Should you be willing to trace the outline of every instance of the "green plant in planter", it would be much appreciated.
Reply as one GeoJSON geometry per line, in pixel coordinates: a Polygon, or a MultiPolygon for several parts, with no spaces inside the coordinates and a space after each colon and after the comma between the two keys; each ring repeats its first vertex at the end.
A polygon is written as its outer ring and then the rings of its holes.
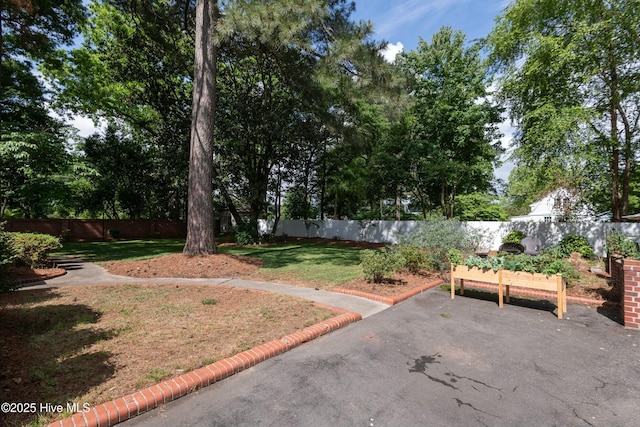
{"type": "Polygon", "coordinates": [[[561,273],[567,279],[578,279],[579,275],[570,263],[550,255],[544,255],[533,257],[529,255],[522,254],[501,256],[499,257],[491,256],[484,258],[471,255],[464,259],[459,251],[453,250],[449,252],[449,260],[455,265],[461,265],[488,270],[490,269],[496,271],[501,268],[511,271],[521,271],[531,273],[541,273],[549,276],[561,273]]]}
{"type": "Polygon", "coordinates": [[[523,232],[518,230],[513,230],[508,233],[504,237],[501,242],[505,244],[509,243],[513,243],[520,244],[520,243],[526,236],[527,235],[523,232]]]}

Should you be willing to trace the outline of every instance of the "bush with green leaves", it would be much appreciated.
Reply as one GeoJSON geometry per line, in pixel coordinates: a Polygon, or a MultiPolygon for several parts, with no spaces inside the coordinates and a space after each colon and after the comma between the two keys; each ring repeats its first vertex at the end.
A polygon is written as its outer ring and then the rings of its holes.
{"type": "Polygon", "coordinates": [[[14,255],[11,250],[9,241],[9,237],[8,233],[3,231],[3,225],[4,224],[0,223],[0,272],[2,272],[4,268],[9,265],[13,261],[14,255]]]}
{"type": "Polygon", "coordinates": [[[246,219],[242,223],[238,224],[235,230],[235,242],[239,245],[244,245],[257,244],[261,242],[261,236],[259,232],[258,223],[256,220],[246,219]]]}
{"type": "Polygon", "coordinates": [[[559,242],[558,246],[563,254],[562,258],[570,257],[571,253],[577,252],[581,254],[583,258],[589,259],[594,257],[594,251],[589,242],[585,237],[573,234],[568,234],[559,242]]]}
{"type": "Polygon", "coordinates": [[[509,243],[513,243],[520,244],[520,243],[526,236],[527,235],[523,232],[518,230],[513,230],[506,234],[502,240],[502,243],[506,244],[509,243]]]}
{"type": "Polygon", "coordinates": [[[391,277],[396,270],[402,268],[404,265],[404,260],[400,254],[396,251],[380,250],[373,250],[368,249],[360,251],[360,263],[362,267],[365,279],[377,283],[383,282],[385,278],[391,277]]]}
{"type": "Polygon", "coordinates": [[[10,250],[13,254],[18,262],[33,268],[46,264],[46,258],[50,252],[62,247],[59,238],[47,234],[29,233],[13,233],[8,233],[10,250]]]}
{"type": "Polygon", "coordinates": [[[615,253],[627,257],[637,258],[639,255],[636,244],[633,240],[617,230],[614,230],[606,239],[606,251],[611,254],[615,253]]]}
{"type": "Polygon", "coordinates": [[[399,246],[417,247],[425,250],[430,264],[441,271],[448,269],[449,265],[447,257],[447,252],[451,249],[457,249],[461,251],[472,251],[476,249],[484,237],[481,231],[474,229],[467,229],[460,221],[453,219],[445,219],[436,221],[428,221],[421,223],[417,230],[399,239],[399,246]]]}
{"type": "Polygon", "coordinates": [[[9,233],[3,231],[3,225],[4,224],[0,223],[0,292],[8,291],[12,289],[14,284],[12,280],[8,276],[5,272],[6,268],[12,263],[14,259],[14,255],[11,249],[9,239],[9,233]]]}
{"type": "Polygon", "coordinates": [[[416,273],[423,269],[433,269],[434,267],[433,263],[429,256],[428,252],[424,249],[418,247],[403,245],[397,245],[394,249],[404,261],[404,268],[405,268],[412,273],[416,273]]]}

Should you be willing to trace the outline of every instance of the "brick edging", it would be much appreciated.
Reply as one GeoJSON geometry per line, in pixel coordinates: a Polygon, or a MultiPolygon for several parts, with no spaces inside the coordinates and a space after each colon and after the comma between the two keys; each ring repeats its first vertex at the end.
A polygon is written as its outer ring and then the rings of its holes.
{"type": "Polygon", "coordinates": [[[38,277],[39,278],[25,279],[18,280],[15,282],[17,286],[23,285],[27,285],[32,283],[36,283],[44,281],[63,276],[67,274],[66,270],[62,269],[63,271],[56,273],[52,273],[38,277]]]}
{"type": "Polygon", "coordinates": [[[87,412],[80,412],[62,420],[49,424],[49,427],[92,427],[111,426],[153,409],[160,405],[174,400],[231,376],[268,359],[286,352],[302,344],[362,319],[360,313],[350,312],[345,312],[306,328],[230,357],[166,380],[160,383],[117,399],[92,407],[87,412]]]}
{"type": "Polygon", "coordinates": [[[385,297],[378,295],[369,293],[362,291],[338,287],[331,289],[331,291],[349,295],[357,296],[391,305],[395,305],[411,297],[444,283],[442,279],[439,279],[420,286],[394,297],[385,297]]]}

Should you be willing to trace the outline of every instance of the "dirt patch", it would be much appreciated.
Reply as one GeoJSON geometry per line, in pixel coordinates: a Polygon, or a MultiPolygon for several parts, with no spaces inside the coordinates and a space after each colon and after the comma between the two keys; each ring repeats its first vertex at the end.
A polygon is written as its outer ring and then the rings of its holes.
{"type": "Polygon", "coordinates": [[[360,291],[384,297],[396,297],[412,290],[427,283],[440,279],[447,280],[449,276],[437,273],[424,271],[418,274],[414,274],[407,272],[396,272],[392,278],[386,280],[382,283],[376,283],[370,282],[361,277],[348,282],[340,286],[341,288],[360,291]]]}
{"type": "Polygon", "coordinates": [[[173,254],[155,258],[136,261],[122,261],[101,263],[101,266],[108,270],[111,274],[141,278],[157,278],[161,277],[176,278],[209,278],[242,277],[250,276],[264,264],[261,260],[245,256],[222,254],[203,256],[186,257],[181,254],[173,254]]]}
{"type": "MultiPolygon", "coordinates": [[[[318,307],[309,302],[282,295],[220,286],[180,285],[114,285],[108,286],[88,286],[14,292],[0,295],[0,323],[4,332],[0,335],[0,402],[33,402],[65,405],[69,402],[97,404],[128,394],[168,378],[233,355],[317,323],[336,314],[324,307],[318,307]]],[[[3,425],[22,425],[36,421],[36,416],[42,417],[39,422],[52,421],[57,417],[51,414],[15,414],[3,414],[3,425]]]]}

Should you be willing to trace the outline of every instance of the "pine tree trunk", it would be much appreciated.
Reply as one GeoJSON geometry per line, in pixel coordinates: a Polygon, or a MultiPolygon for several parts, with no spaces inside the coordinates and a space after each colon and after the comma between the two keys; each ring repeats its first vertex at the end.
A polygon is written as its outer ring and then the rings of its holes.
{"type": "Polygon", "coordinates": [[[217,50],[212,36],[218,17],[218,9],[217,0],[197,0],[196,9],[196,28],[193,105],[191,132],[189,173],[188,194],[187,237],[183,254],[189,256],[211,254],[216,252],[212,198],[213,192],[213,146],[216,80],[216,58],[217,50]]]}

